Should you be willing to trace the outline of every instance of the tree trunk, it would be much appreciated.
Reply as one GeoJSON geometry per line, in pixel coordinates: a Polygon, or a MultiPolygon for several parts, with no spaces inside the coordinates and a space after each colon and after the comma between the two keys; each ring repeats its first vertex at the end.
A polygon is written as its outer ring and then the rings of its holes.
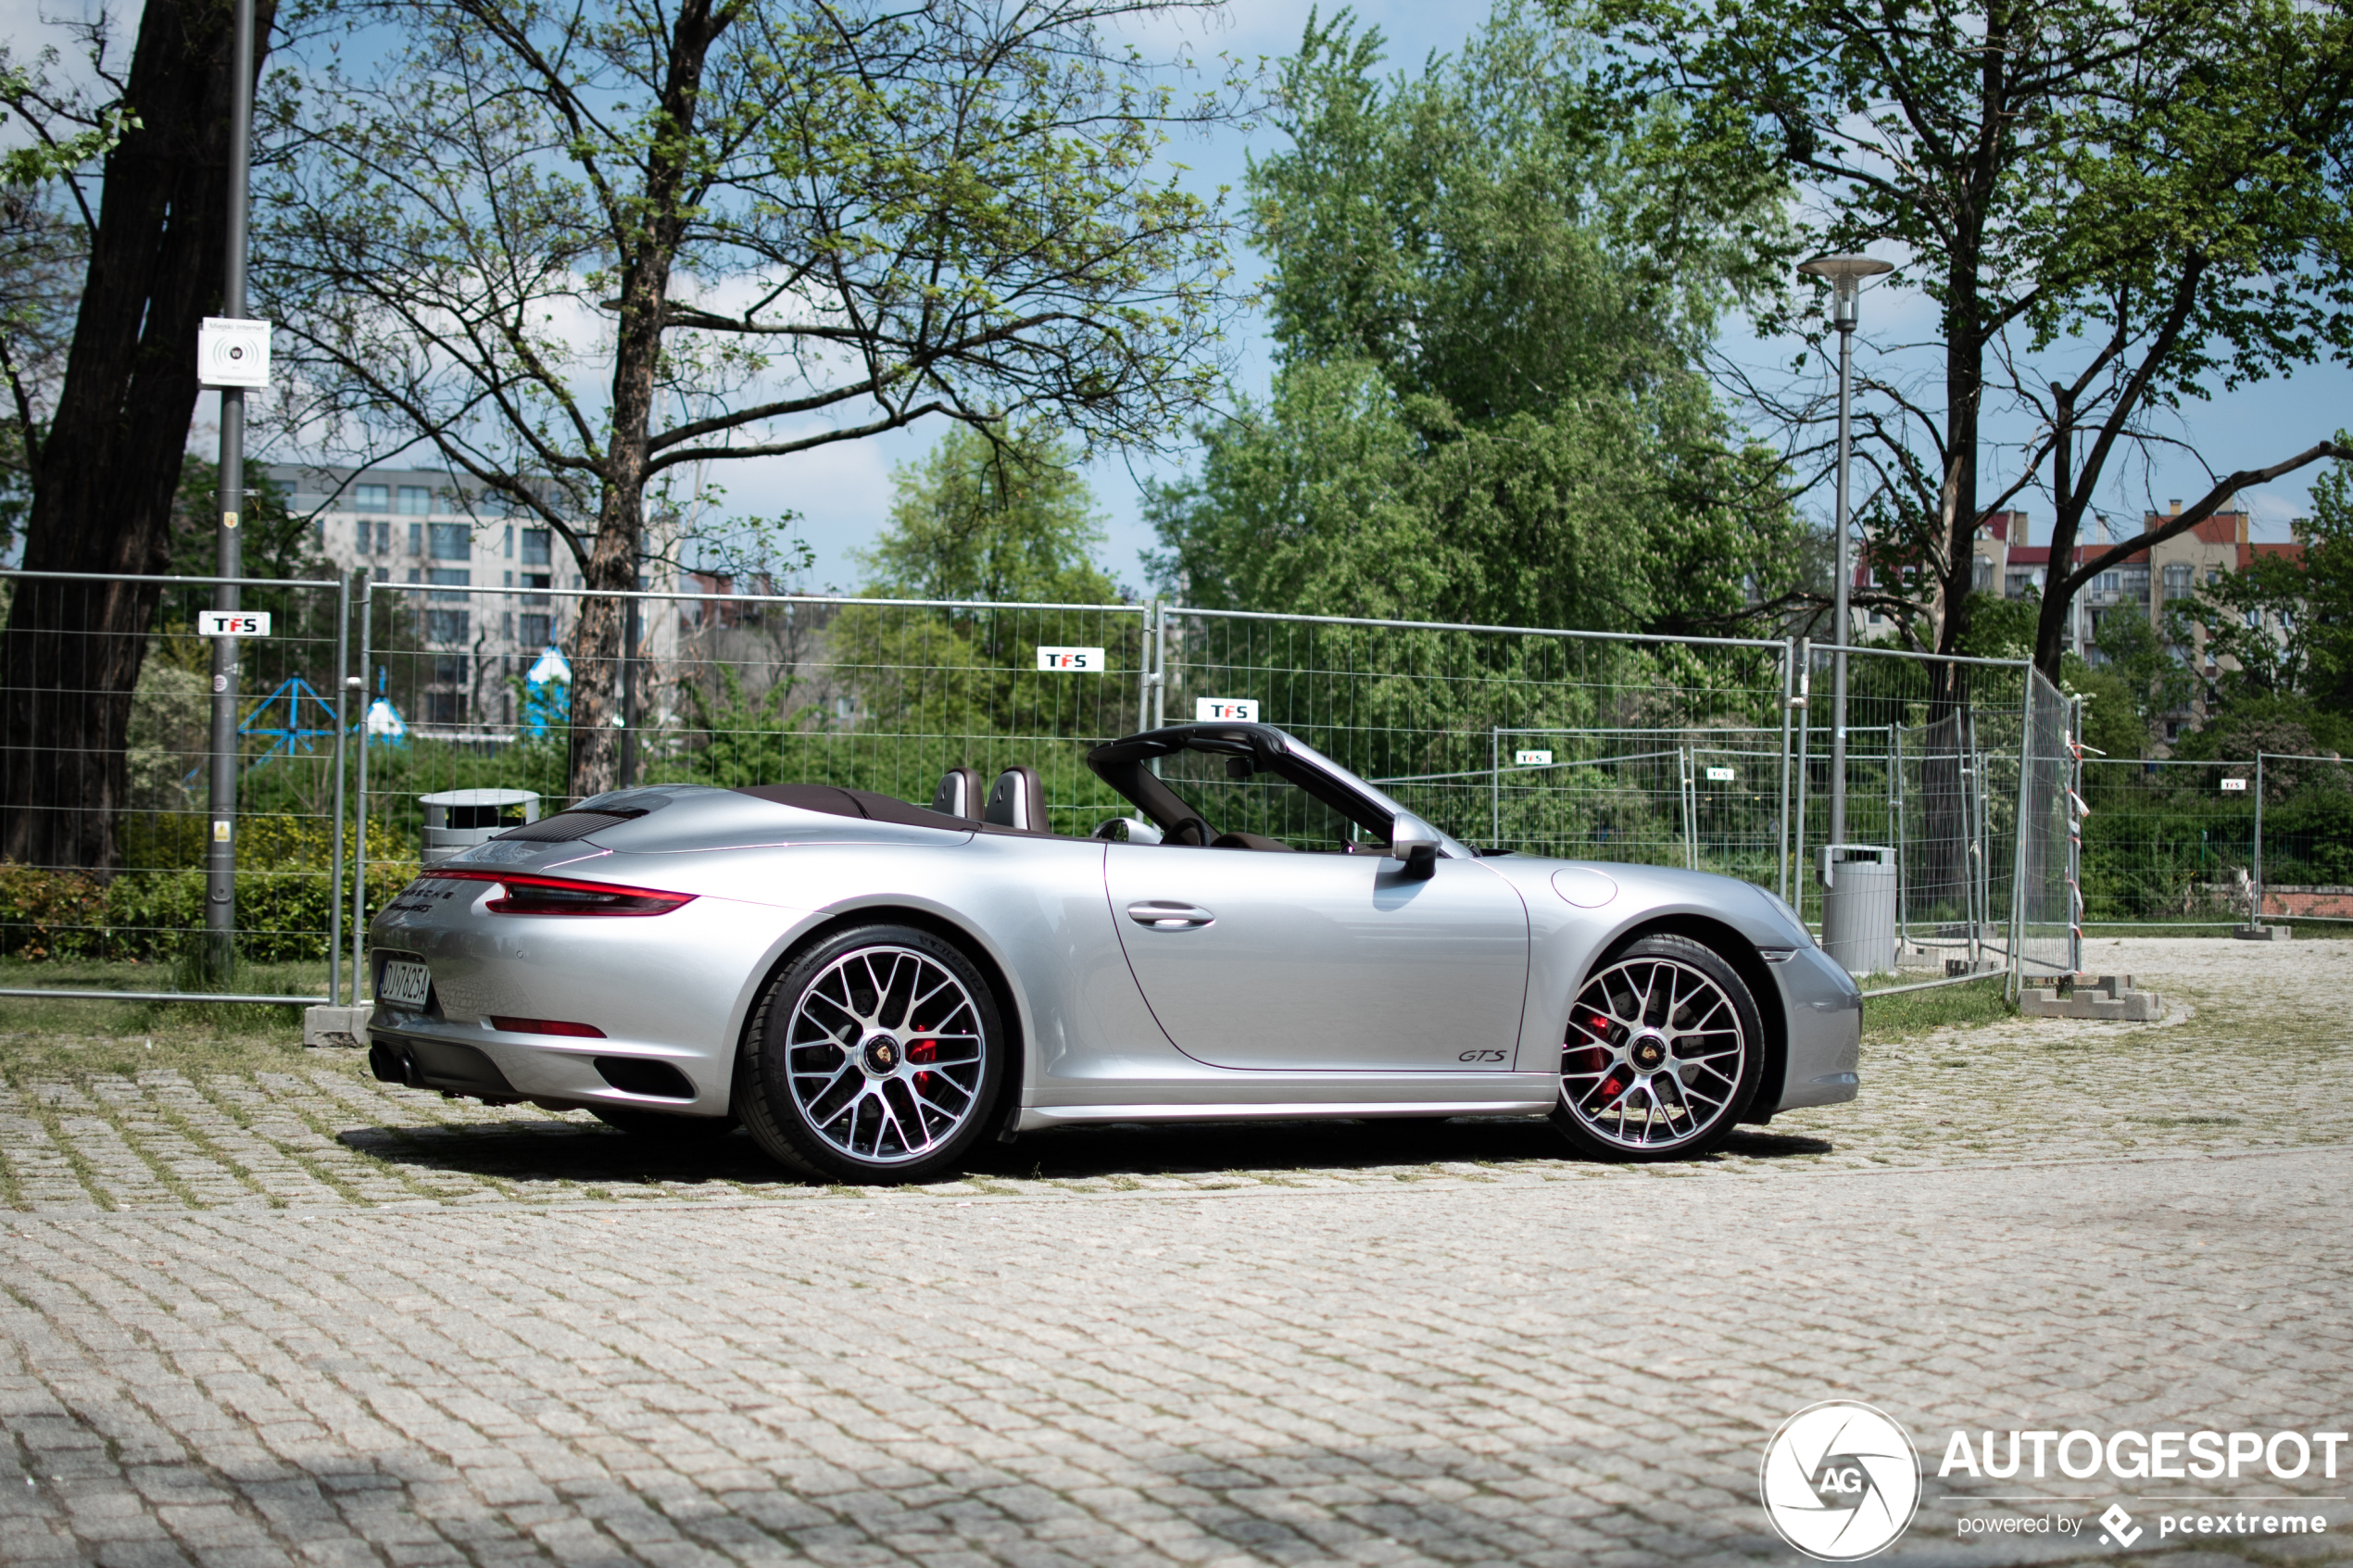
{"type": "MultiPolygon", "coordinates": [[[[124,99],[139,122],[107,157],[98,219],[59,404],[35,466],[24,568],[101,574],[103,582],[20,582],[0,645],[0,856],[24,863],[113,872],[119,863],[114,821],[127,793],[126,744],[132,705],[158,592],[120,578],[162,571],[168,562],[170,512],[198,388],[195,344],[200,319],[218,308],[223,288],[233,10],[227,0],[148,0],[142,15],[124,99]]],[[[267,39],[275,0],[256,0],[256,36],[267,39]]],[[[258,71],[266,44],[245,68],[258,71]]]]}
{"type": "Polygon", "coordinates": [[[625,261],[620,302],[610,433],[604,460],[598,535],[583,566],[585,586],[599,596],[583,598],[574,647],[569,791],[575,801],[615,788],[619,771],[623,601],[600,595],[636,590],[648,458],[648,435],[669,280],[684,228],[682,149],[688,144],[709,48],[735,14],[714,15],[709,0],[683,0],[673,31],[661,107],[673,133],[655,138],[648,163],[641,237],[625,261]]]}

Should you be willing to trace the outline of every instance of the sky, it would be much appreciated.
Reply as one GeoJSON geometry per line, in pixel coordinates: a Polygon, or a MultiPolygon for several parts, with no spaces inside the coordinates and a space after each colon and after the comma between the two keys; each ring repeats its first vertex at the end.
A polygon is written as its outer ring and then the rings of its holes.
{"type": "MultiPolygon", "coordinates": [[[[917,459],[942,433],[936,420],[907,430],[789,457],[730,464],[721,476],[731,510],[758,517],[794,511],[817,559],[810,585],[851,587],[861,576],[852,552],[870,543],[888,515],[892,468],[917,459]]],[[[2262,466],[2353,423],[2353,370],[2322,365],[2192,408],[2172,433],[2194,442],[2217,467],[2262,466]]],[[[1105,567],[1132,588],[1146,586],[1141,553],[1155,543],[1140,514],[1139,481],[1173,477],[1189,466],[1190,453],[1113,454],[1094,463],[1088,472],[1108,528],[1105,567]]],[[[1310,10],[1309,0],[1257,0],[1205,17],[1158,25],[1189,36],[1202,54],[1225,50],[1246,60],[1270,60],[1295,48],[1310,10]]],[[[1880,287],[1865,295],[1856,349],[1857,370],[1916,376],[1931,368],[1923,348],[1934,332],[1933,309],[1917,295],[1880,287]]],[[[1428,53],[1457,49],[1485,15],[1478,7],[1364,0],[1355,14],[1386,35],[1390,67],[1417,69],[1428,53]]],[[[2098,504],[2120,521],[2203,495],[2210,483],[2201,466],[2177,456],[2146,471],[2114,472],[2098,504]]],[[[1279,134],[1263,126],[1251,133],[1233,128],[1169,150],[1203,194],[1223,183],[1239,192],[1249,155],[1277,150],[1279,134]]],[[[2309,486],[2317,466],[2246,494],[2258,539],[2285,539],[2290,521],[2309,509],[2309,486]]],[[[63,34],[42,19],[79,12],[81,0],[0,0],[0,23],[20,57],[63,34]]],[[[1230,348],[1236,389],[1255,399],[1265,396],[1272,370],[1263,321],[1247,312],[1236,320],[1230,348]]],[[[1734,321],[1720,346],[1730,358],[1761,370],[1786,366],[1797,344],[1761,341],[1734,321]]],[[[2023,497],[2034,542],[2047,541],[2051,517],[2047,499],[2023,497]]],[[[198,412],[196,446],[209,451],[215,412],[209,397],[198,412]]],[[[1260,271],[1257,257],[1237,257],[1245,282],[1260,271]]],[[[1827,492],[1806,502],[1826,516],[1827,492]]],[[[1988,455],[1986,466],[2001,469],[2001,456],[1988,455]]]]}

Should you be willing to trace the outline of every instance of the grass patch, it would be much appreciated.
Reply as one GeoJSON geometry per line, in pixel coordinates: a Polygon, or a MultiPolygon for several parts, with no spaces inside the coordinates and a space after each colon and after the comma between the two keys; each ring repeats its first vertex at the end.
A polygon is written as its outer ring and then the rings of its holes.
{"type": "MultiPolygon", "coordinates": [[[[166,1054],[197,1047],[212,1051],[269,1047],[302,1047],[300,1006],[254,1006],[238,1001],[50,1001],[40,997],[0,997],[1,1066],[16,1060],[22,1041],[58,1041],[75,1051],[126,1038],[145,1067],[228,1067],[244,1064],[212,1055],[198,1060],[159,1060],[166,1054]],[[143,1045],[146,1038],[157,1042],[152,1057],[143,1045]]],[[[187,979],[173,964],[136,964],[132,961],[26,961],[0,959],[0,985],[44,990],[179,990],[187,979]]],[[[314,994],[327,1000],[326,964],[241,964],[228,989],[289,997],[314,994]]],[[[127,1065],[115,1065],[105,1072],[127,1072],[127,1065]]]]}
{"type": "Polygon", "coordinates": [[[2016,1007],[2005,998],[2006,977],[1996,974],[1956,985],[1864,998],[1862,1030],[1865,1040],[1882,1041],[1910,1037],[1948,1026],[1972,1026],[2017,1016],[2016,1007]]]}

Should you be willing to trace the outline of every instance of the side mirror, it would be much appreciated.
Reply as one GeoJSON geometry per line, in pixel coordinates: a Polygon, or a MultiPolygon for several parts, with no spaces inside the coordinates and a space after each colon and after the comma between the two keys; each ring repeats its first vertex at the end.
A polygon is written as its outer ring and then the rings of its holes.
{"type": "Polygon", "coordinates": [[[1423,821],[1410,814],[1401,813],[1393,820],[1389,854],[1390,858],[1403,862],[1403,875],[1408,880],[1426,880],[1433,875],[1441,843],[1438,831],[1423,821]]]}

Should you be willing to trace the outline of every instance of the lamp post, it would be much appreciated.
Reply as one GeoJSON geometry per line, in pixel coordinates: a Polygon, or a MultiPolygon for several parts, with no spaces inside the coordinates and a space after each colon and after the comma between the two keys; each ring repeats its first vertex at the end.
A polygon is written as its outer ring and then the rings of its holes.
{"type": "MultiPolygon", "coordinates": [[[[236,846],[233,838],[242,753],[238,725],[240,660],[238,637],[221,634],[211,641],[212,701],[208,815],[212,826],[206,850],[206,973],[215,981],[224,981],[234,962],[236,846]]],[[[235,322],[246,319],[247,240],[255,19],[252,0],[234,0],[229,74],[230,112],[225,271],[221,320],[235,322]]],[[[235,376],[221,384],[215,571],[226,581],[216,588],[215,608],[233,611],[241,608],[242,550],[239,525],[245,506],[244,457],[245,386],[258,383],[235,376]]]]}
{"type": "Polygon", "coordinates": [[[1857,300],[1862,279],[1892,272],[1892,264],[1861,255],[1837,255],[1814,258],[1799,265],[1799,272],[1829,280],[1833,287],[1831,320],[1839,338],[1839,369],[1834,588],[1833,709],[1830,825],[1818,875],[1824,887],[1832,884],[1835,855],[1845,841],[1847,656],[1851,578],[1849,495],[1851,384],[1851,343],[1857,318],[1857,300]]]}

